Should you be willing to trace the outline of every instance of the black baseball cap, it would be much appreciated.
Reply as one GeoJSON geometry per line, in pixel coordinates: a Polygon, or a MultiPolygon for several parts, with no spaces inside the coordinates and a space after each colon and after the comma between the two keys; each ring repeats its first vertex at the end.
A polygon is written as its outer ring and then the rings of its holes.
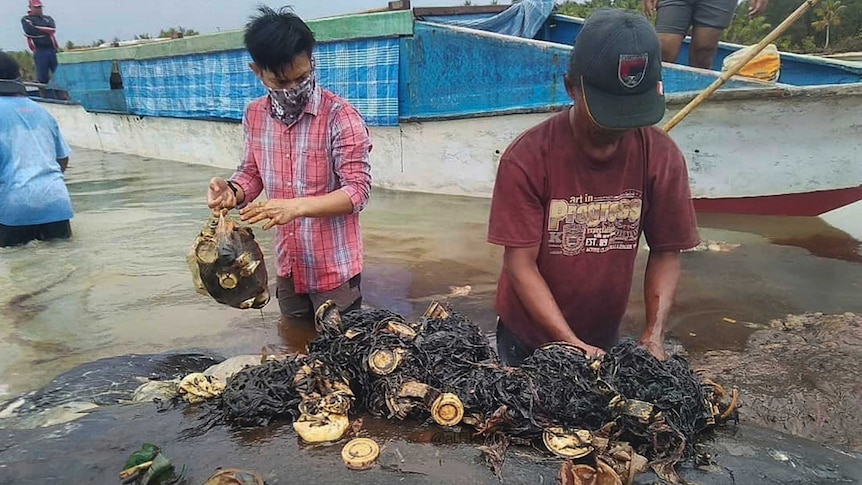
{"type": "Polygon", "coordinates": [[[585,22],[575,41],[569,67],[569,78],[581,87],[588,112],[597,125],[611,129],[627,129],[654,125],[662,119],[665,113],[665,102],[661,77],[661,49],[658,37],[653,27],[644,15],[636,12],[612,8],[602,8],[595,11],[585,22]]]}

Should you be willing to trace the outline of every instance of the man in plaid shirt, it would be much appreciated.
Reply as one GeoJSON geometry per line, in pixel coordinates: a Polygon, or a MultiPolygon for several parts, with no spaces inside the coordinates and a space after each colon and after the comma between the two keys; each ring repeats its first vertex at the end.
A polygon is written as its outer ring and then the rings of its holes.
{"type": "Polygon", "coordinates": [[[212,178],[208,191],[208,206],[213,209],[240,208],[241,219],[251,224],[265,220],[264,230],[276,227],[277,286],[276,295],[282,315],[287,318],[308,318],[325,300],[332,299],[343,313],[358,308],[362,302],[360,281],[363,264],[363,246],[358,213],[366,206],[370,194],[371,178],[368,157],[371,147],[368,130],[359,112],[345,100],[316,84],[313,55],[314,34],[299,17],[284,9],[277,12],[261,6],[260,15],[247,24],[244,40],[253,62],[249,65],[268,91],[267,95],[253,101],[247,106],[243,119],[245,139],[244,156],[238,169],[230,179],[212,178]],[[252,203],[264,190],[268,200],[252,203]]]}

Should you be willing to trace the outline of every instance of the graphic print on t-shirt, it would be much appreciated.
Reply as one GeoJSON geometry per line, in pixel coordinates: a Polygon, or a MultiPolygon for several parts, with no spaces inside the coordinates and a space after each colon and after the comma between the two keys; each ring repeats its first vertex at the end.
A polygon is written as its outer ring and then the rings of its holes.
{"type": "Polygon", "coordinates": [[[552,199],[549,204],[548,221],[548,246],[550,254],[572,256],[585,252],[602,253],[612,250],[633,250],[637,247],[642,211],[642,192],[638,190],[629,190],[615,196],[594,196],[587,194],[573,196],[568,199],[552,199]]]}

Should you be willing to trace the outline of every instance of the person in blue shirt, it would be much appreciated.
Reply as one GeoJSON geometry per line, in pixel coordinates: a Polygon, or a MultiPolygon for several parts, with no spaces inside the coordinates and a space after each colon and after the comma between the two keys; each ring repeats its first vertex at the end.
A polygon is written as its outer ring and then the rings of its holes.
{"type": "Polygon", "coordinates": [[[56,120],[41,106],[29,98],[20,77],[20,67],[13,57],[0,51],[0,247],[21,245],[33,240],[68,239],[72,235],[70,221],[74,214],[64,175],[71,151],[61,134],[56,120]]]}

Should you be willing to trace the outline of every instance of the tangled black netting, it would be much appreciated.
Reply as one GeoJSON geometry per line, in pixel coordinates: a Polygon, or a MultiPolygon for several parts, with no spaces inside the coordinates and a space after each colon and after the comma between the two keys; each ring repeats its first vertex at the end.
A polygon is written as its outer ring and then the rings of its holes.
{"type": "Polygon", "coordinates": [[[511,435],[536,436],[551,427],[600,431],[612,423],[612,438],[633,443],[641,453],[653,458],[691,456],[696,435],[706,428],[711,414],[708,404],[712,391],[701,382],[682,357],[673,356],[662,362],[631,340],[622,341],[600,360],[587,359],[579,349],[566,344],[551,344],[537,350],[518,368],[502,367],[491,362],[474,366],[473,370],[449,383],[468,409],[485,418],[484,431],[502,430],[511,435]],[[656,420],[628,414],[613,404],[639,400],[653,406],[652,414],[662,416],[656,420]]]}
{"type": "Polygon", "coordinates": [[[293,419],[299,416],[297,408],[301,398],[293,383],[294,377],[299,369],[309,360],[298,356],[293,356],[281,361],[270,361],[257,366],[247,368],[237,373],[228,380],[220,401],[227,419],[238,424],[248,426],[259,426],[268,424],[271,419],[285,417],[293,419]]]}
{"type": "MultiPolygon", "coordinates": [[[[659,361],[633,340],[626,339],[612,348],[603,358],[600,369],[600,378],[624,398],[642,401],[653,404],[654,414],[660,412],[663,418],[663,433],[685,448],[684,455],[690,455],[697,435],[707,428],[712,415],[709,403],[713,398],[713,389],[702,382],[685,359],[677,355],[669,356],[665,361],[659,361]]],[[[630,416],[623,415],[620,437],[634,443],[649,443],[656,430],[630,416]]]]}
{"type": "Polygon", "coordinates": [[[456,391],[460,388],[459,384],[480,364],[489,362],[498,363],[487,339],[482,333],[480,328],[465,316],[455,311],[450,311],[447,318],[434,318],[422,317],[419,322],[422,330],[414,342],[419,352],[419,356],[428,377],[427,384],[445,392],[456,391]]]}
{"type": "Polygon", "coordinates": [[[561,344],[553,344],[542,348],[538,349],[524,361],[521,367],[529,376],[540,397],[539,406],[545,423],[553,423],[557,426],[586,429],[596,431],[613,419],[608,405],[615,393],[606,383],[599,380],[583,352],[572,346],[561,344]]]}
{"type": "Polygon", "coordinates": [[[544,426],[549,425],[549,420],[540,412],[538,390],[530,377],[522,368],[503,367],[496,363],[484,363],[477,366],[459,380],[452,383],[453,391],[462,401],[472,423],[480,429],[482,433],[488,435],[497,430],[504,430],[507,434],[515,436],[529,436],[538,434],[544,426]]]}
{"type": "Polygon", "coordinates": [[[698,378],[683,357],[673,356],[661,362],[632,340],[623,340],[600,359],[588,359],[581,350],[568,344],[552,343],[536,350],[519,368],[502,366],[480,328],[461,314],[450,309],[410,322],[388,310],[357,310],[341,315],[331,312],[318,315],[318,336],[308,344],[308,353],[242,370],[230,379],[223,394],[210,404],[212,413],[223,421],[251,426],[264,425],[274,419],[297,420],[302,399],[309,385],[293,383],[300,368],[307,383],[309,371],[315,375],[317,389],[336,389],[319,383],[338,380],[351,388],[351,413],[364,411],[385,418],[429,417],[430,397],[450,392],[459,398],[465,411],[462,422],[489,436],[497,432],[534,439],[552,427],[605,433],[609,439],[628,442],[640,453],[657,463],[670,464],[692,456],[696,436],[713,423],[713,391],[698,378]],[[373,356],[386,353],[383,370],[373,356]]]}
{"type": "Polygon", "coordinates": [[[319,326],[320,334],[308,344],[309,355],[329,366],[337,372],[346,377],[354,394],[363,407],[374,415],[392,418],[395,412],[387,404],[387,397],[398,391],[405,380],[423,381],[426,374],[423,366],[417,357],[418,352],[410,338],[394,334],[386,330],[392,323],[405,325],[405,321],[401,316],[385,310],[374,310],[369,312],[357,311],[350,312],[342,316],[341,327],[319,326]],[[375,373],[369,366],[369,359],[376,351],[388,351],[403,354],[404,360],[399,366],[398,372],[382,375],[375,373]]]}
{"type": "Polygon", "coordinates": [[[266,362],[260,365],[247,367],[228,378],[224,391],[217,397],[203,403],[200,416],[201,424],[185,430],[182,434],[183,437],[199,436],[215,425],[221,423],[247,427],[266,426],[274,419],[295,420],[299,415],[299,406],[301,395],[294,385],[294,379],[297,373],[311,359],[302,355],[291,355],[282,360],[266,362]]]}
{"type": "Polygon", "coordinates": [[[365,409],[376,416],[405,418],[408,413],[393,404],[406,382],[423,383],[440,392],[457,392],[466,377],[472,374],[478,363],[491,361],[495,356],[488,342],[477,325],[458,312],[450,311],[446,318],[421,317],[417,322],[407,322],[400,315],[384,310],[362,311],[358,310],[342,315],[340,327],[321,325],[319,335],[308,344],[309,355],[327,364],[348,378],[352,390],[365,409]],[[399,353],[400,362],[393,372],[381,375],[370,367],[369,360],[379,350],[399,353]]]}

